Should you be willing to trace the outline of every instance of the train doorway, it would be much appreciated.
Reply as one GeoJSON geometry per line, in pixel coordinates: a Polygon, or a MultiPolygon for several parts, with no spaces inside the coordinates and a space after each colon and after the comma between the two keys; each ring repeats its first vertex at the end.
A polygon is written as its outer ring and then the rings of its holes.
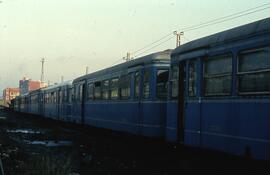
{"type": "Polygon", "coordinates": [[[185,111],[185,62],[180,62],[179,67],[179,72],[178,93],[178,138],[180,143],[184,143],[184,125],[185,115],[184,117],[185,111]]]}

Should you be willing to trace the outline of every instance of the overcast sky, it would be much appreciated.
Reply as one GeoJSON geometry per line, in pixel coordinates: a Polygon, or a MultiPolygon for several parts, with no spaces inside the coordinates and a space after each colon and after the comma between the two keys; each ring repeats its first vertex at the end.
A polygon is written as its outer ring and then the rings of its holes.
{"type": "MultiPolygon", "coordinates": [[[[75,78],[85,73],[85,67],[89,65],[89,71],[91,72],[108,67],[115,63],[120,63],[120,59],[128,52],[133,52],[156,40],[169,33],[182,28],[191,26],[261,5],[269,2],[269,0],[152,0],[1,0],[0,9],[0,91],[6,87],[18,87],[18,81],[25,76],[39,81],[41,74],[41,58],[45,57],[45,81],[50,80],[51,83],[60,82],[62,75],[66,81],[75,78]]],[[[197,30],[186,32],[181,41],[183,43],[201,37],[244,24],[265,18],[270,17],[270,9],[266,10],[222,23],[197,30]]],[[[175,39],[173,39],[143,54],[145,54],[175,47],[175,39]]]]}

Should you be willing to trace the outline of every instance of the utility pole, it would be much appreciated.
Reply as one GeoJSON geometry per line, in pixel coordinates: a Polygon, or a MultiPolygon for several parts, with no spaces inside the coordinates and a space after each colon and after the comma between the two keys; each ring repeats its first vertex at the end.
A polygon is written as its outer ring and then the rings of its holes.
{"type": "Polygon", "coordinates": [[[87,75],[89,71],[89,67],[87,65],[86,67],[86,75],[87,75]]]}
{"type": "Polygon", "coordinates": [[[61,76],[61,83],[65,82],[64,81],[64,76],[61,76]]]}
{"type": "Polygon", "coordinates": [[[41,61],[42,65],[41,70],[41,83],[45,82],[44,81],[44,66],[45,58],[42,58],[41,61]]]}
{"type": "Polygon", "coordinates": [[[131,59],[131,53],[129,52],[128,51],[126,57],[124,57],[122,58],[126,61],[130,61],[131,59]]]}
{"type": "Polygon", "coordinates": [[[179,47],[181,43],[180,44],[181,38],[180,36],[185,34],[184,33],[184,32],[177,33],[179,32],[175,31],[174,32],[173,32],[175,36],[176,34],[176,47],[179,47]]]}

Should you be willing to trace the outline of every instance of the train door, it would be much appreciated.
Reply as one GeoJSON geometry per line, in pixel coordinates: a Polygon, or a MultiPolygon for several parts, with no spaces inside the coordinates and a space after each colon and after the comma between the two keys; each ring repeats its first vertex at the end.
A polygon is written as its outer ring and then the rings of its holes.
{"type": "Polygon", "coordinates": [[[81,124],[84,124],[85,122],[85,106],[86,94],[86,90],[85,92],[86,87],[85,83],[84,83],[80,85],[80,94],[81,108],[81,124]]]}
{"type": "Polygon", "coordinates": [[[137,116],[133,116],[137,119],[138,131],[138,133],[141,133],[142,132],[141,125],[143,121],[141,120],[143,120],[142,115],[143,114],[142,111],[142,99],[141,95],[142,89],[142,81],[141,83],[142,77],[141,70],[139,70],[134,73],[134,98],[137,103],[137,105],[136,112],[133,113],[137,116]]]}
{"type": "Polygon", "coordinates": [[[61,98],[62,94],[60,87],[58,91],[57,89],[57,120],[61,119],[60,118],[61,112],[62,102],[61,98]]]}
{"type": "Polygon", "coordinates": [[[85,107],[85,83],[83,82],[81,82],[75,85],[75,100],[74,107],[73,111],[74,109],[74,111],[76,117],[77,115],[76,122],[82,123],[80,124],[84,124],[85,119],[84,115],[85,111],[84,113],[85,107]]]}
{"type": "Polygon", "coordinates": [[[179,67],[179,80],[178,87],[179,85],[178,92],[178,138],[180,143],[184,143],[184,130],[185,112],[185,62],[180,62],[179,67]]]}

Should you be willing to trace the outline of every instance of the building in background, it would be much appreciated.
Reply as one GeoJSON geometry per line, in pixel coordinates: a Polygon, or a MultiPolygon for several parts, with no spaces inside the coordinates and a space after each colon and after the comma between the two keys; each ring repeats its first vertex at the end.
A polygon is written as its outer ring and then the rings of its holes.
{"type": "Polygon", "coordinates": [[[37,89],[39,89],[47,86],[47,84],[45,83],[40,82],[42,81],[34,81],[28,78],[24,77],[23,79],[19,81],[20,94],[22,95],[37,89]]]}
{"type": "Polygon", "coordinates": [[[20,95],[20,89],[18,88],[7,88],[3,90],[3,99],[6,103],[10,103],[11,100],[15,98],[15,97],[20,95]]]}

